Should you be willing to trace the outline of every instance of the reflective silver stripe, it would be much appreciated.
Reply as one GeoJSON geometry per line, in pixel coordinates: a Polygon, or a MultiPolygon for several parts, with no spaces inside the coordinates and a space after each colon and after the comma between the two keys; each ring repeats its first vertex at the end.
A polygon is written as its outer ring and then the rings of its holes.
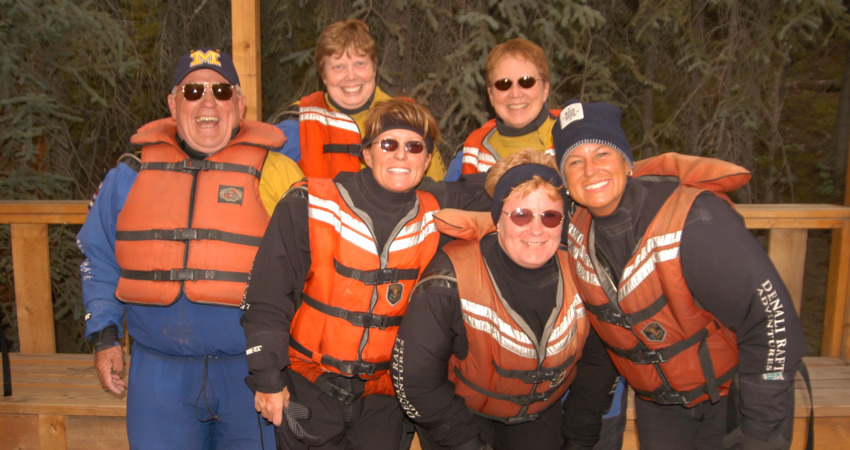
{"type": "Polygon", "coordinates": [[[333,111],[318,107],[300,107],[299,121],[315,121],[327,126],[338,128],[360,134],[359,127],[349,116],[341,112],[333,111]]]}
{"type": "Polygon", "coordinates": [[[655,271],[657,263],[669,261],[678,258],[679,254],[681,235],[681,231],[654,237],[649,239],[636,258],[634,263],[625,268],[623,278],[624,282],[618,293],[618,302],[626,297],[632,292],[655,271]],[[673,247],[660,250],[658,248],[668,247],[673,245],[673,247]]]}
{"type": "Polygon", "coordinates": [[[309,217],[316,220],[330,225],[344,240],[361,249],[372,254],[377,255],[377,247],[368,228],[365,224],[354,217],[340,210],[339,205],[332,201],[321,199],[309,194],[308,203],[308,213],[309,217]]]}
{"type": "Polygon", "coordinates": [[[568,345],[572,342],[575,336],[576,328],[575,323],[576,319],[584,317],[585,310],[581,299],[577,293],[573,298],[573,302],[565,313],[562,321],[552,330],[547,343],[546,351],[547,357],[554,356],[560,353],[568,345]]]}
{"type": "Polygon", "coordinates": [[[465,299],[461,299],[461,303],[464,321],[472,328],[489,334],[501,347],[521,357],[537,360],[537,353],[532,343],[525,333],[513,327],[509,324],[503,321],[493,309],[470,301],[465,299]]]}
{"type": "Polygon", "coordinates": [[[431,234],[438,232],[434,221],[433,216],[436,211],[431,211],[424,214],[421,220],[410,224],[402,228],[395,239],[390,245],[389,252],[399,251],[418,246],[431,234]]]}
{"type": "Polygon", "coordinates": [[[601,286],[600,282],[595,272],[587,268],[592,267],[592,263],[586,249],[584,244],[585,236],[571,223],[568,229],[568,233],[571,239],[568,242],[568,250],[573,259],[577,261],[575,269],[577,275],[582,281],[595,286],[601,286]]]}
{"type": "Polygon", "coordinates": [[[476,147],[463,147],[462,154],[462,163],[474,165],[479,172],[486,172],[494,165],[496,161],[495,157],[488,153],[482,152],[476,147]]]}
{"type": "Polygon", "coordinates": [[[674,232],[654,237],[647,240],[647,242],[637,255],[633,264],[624,268],[622,279],[630,277],[633,270],[640,265],[651,253],[656,252],[658,248],[674,245],[679,245],[681,240],[681,231],[674,232]]]}
{"type": "Polygon", "coordinates": [[[669,249],[655,252],[632,276],[622,287],[618,295],[620,301],[632,292],[655,271],[657,263],[669,261],[678,258],[679,254],[679,246],[669,249]]]}

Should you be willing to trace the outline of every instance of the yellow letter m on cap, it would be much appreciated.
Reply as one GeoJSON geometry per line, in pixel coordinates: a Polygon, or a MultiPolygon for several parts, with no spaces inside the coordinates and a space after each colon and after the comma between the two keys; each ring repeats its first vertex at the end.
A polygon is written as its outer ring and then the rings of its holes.
{"type": "Polygon", "coordinates": [[[220,54],[218,51],[212,50],[205,52],[198,50],[196,50],[191,53],[191,60],[190,67],[194,67],[200,64],[206,64],[215,65],[220,67],[221,65],[220,60],[219,62],[220,54]]]}

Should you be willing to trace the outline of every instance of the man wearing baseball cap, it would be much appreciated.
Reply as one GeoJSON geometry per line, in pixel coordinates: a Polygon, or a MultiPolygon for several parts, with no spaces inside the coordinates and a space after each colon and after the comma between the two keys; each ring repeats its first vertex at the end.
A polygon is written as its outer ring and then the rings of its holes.
{"type": "Polygon", "coordinates": [[[242,118],[247,100],[241,94],[238,75],[229,55],[212,48],[193,49],[178,60],[168,104],[171,116],[143,125],[130,141],[142,147],[139,156],[127,155],[106,175],[77,240],[86,258],[81,266],[87,332],[95,351],[95,365],[103,388],[119,396],[127,389],[127,430],[131,448],[267,448],[273,445],[273,430],[254,413],[253,394],[244,382],[247,372],[244,335],[239,324],[241,302],[256,251],[276,203],[291,184],[304,176],[296,164],[286,157],[267,149],[281,146],[286,138],[273,126],[242,118]],[[129,382],[125,383],[123,353],[118,341],[126,319],[127,332],[133,337],[129,382]]]}

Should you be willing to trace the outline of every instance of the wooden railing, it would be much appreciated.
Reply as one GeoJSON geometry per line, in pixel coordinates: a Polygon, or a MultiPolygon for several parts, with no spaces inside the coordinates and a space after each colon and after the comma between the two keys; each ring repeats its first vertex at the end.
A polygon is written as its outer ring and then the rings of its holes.
{"type": "MultiPolygon", "coordinates": [[[[736,205],[748,228],[769,230],[768,252],[791,293],[798,314],[802,303],[803,281],[808,229],[832,229],[832,240],[826,297],[821,355],[847,359],[850,346],[850,323],[847,316],[848,297],[850,297],[850,207],[827,205],[795,204],[776,205],[736,205]]],[[[49,256],[47,229],[49,224],[82,224],[85,218],[87,202],[82,200],[60,201],[0,201],[0,224],[11,224],[11,236],[16,304],[21,353],[56,353],[49,271],[49,256]]]]}

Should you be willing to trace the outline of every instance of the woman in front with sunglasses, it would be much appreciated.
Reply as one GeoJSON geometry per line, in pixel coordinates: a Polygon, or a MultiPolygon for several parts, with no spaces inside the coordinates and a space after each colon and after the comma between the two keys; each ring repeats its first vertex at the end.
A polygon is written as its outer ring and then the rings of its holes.
{"type": "Polygon", "coordinates": [[[438,230],[462,238],[447,244],[438,253],[417,284],[394,346],[392,370],[396,393],[407,415],[416,423],[423,449],[561,449],[567,439],[568,448],[590,448],[598,440],[602,414],[610,403],[608,392],[617,375],[600,342],[590,329],[583,306],[572,281],[564,251],[559,248],[568,200],[552,157],[529,149],[500,160],[489,172],[485,188],[493,197],[491,213],[471,219],[476,213],[443,210],[435,215],[438,230]],[[571,385],[573,390],[565,403],[569,419],[562,420],[561,398],[571,385]]]}
{"type": "Polygon", "coordinates": [[[551,132],[558,110],[548,110],[547,103],[550,88],[548,63],[542,48],[528,40],[516,38],[495,46],[489,54],[485,67],[488,98],[497,116],[469,135],[465,141],[462,151],[457,154],[447,171],[445,179],[451,181],[458,179],[461,174],[487,172],[498,160],[518,151],[531,148],[540,152],[546,151],[553,152],[551,132]]]}
{"type": "Polygon", "coordinates": [[[435,194],[417,190],[440,136],[435,120],[425,107],[409,101],[394,99],[376,104],[366,122],[362,151],[366,168],[358,172],[341,172],[333,179],[311,178],[291,189],[279,203],[260,246],[245,299],[246,312],[242,321],[247,336],[249,383],[256,391],[255,404],[261,414],[277,426],[278,446],[286,449],[315,448],[346,448],[397,449],[402,439],[403,415],[395,398],[389,372],[392,347],[412,287],[437,250],[439,235],[433,224],[433,213],[443,207],[488,207],[490,198],[481,190],[468,192],[461,186],[440,188],[435,194]],[[310,413],[298,414],[298,404],[306,406],[310,413]]]}

